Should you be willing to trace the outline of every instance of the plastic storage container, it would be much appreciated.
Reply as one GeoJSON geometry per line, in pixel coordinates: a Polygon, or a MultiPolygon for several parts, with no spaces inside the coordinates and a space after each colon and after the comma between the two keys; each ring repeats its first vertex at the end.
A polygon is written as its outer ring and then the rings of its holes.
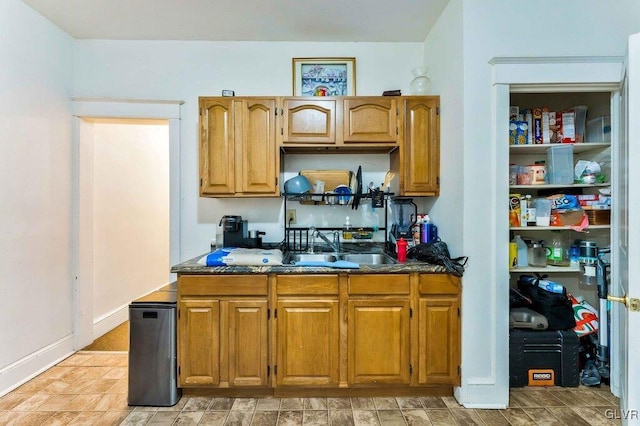
{"type": "Polygon", "coordinates": [[[510,320],[509,328],[517,328],[541,330],[546,330],[548,327],[548,321],[545,316],[527,307],[520,307],[516,308],[511,308],[510,311],[509,322],[510,320]]]}
{"type": "Polygon", "coordinates": [[[577,387],[579,383],[579,338],[573,330],[561,331],[543,331],[512,329],[509,336],[510,352],[509,358],[510,386],[515,387],[520,387],[528,385],[552,385],[567,387],[577,387]]]}
{"type": "Polygon", "coordinates": [[[547,149],[546,173],[547,179],[549,184],[556,184],[569,185],[574,183],[574,172],[573,149],[573,145],[564,144],[556,146],[553,146],[547,149]]]}
{"type": "Polygon", "coordinates": [[[589,108],[585,105],[574,106],[575,116],[575,142],[577,143],[584,142],[586,119],[588,109],[589,108]]]}
{"type": "Polygon", "coordinates": [[[585,142],[611,142],[611,116],[603,116],[587,121],[586,130],[586,137],[585,142]]]}

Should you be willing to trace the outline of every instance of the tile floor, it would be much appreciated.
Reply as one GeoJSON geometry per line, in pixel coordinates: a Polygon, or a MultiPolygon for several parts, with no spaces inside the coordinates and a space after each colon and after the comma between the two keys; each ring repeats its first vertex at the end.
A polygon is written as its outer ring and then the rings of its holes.
{"type": "Polygon", "coordinates": [[[184,396],[175,407],[128,407],[127,402],[127,352],[78,352],[0,399],[0,425],[264,425],[502,425],[599,425],[620,424],[619,402],[606,387],[596,388],[515,388],[511,391],[509,408],[504,410],[464,409],[451,397],[343,398],[222,398],[184,396]]]}

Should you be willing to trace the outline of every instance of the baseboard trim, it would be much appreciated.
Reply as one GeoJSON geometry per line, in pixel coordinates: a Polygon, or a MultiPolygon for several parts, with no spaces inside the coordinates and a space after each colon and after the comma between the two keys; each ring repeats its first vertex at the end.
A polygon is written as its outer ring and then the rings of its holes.
{"type": "MultiPolygon", "coordinates": [[[[471,384],[467,383],[462,386],[454,390],[454,396],[458,402],[466,408],[481,409],[507,409],[509,398],[509,387],[499,386],[495,384],[471,384]]],[[[481,382],[481,379],[475,382],[481,382]]]]}
{"type": "Polygon", "coordinates": [[[108,332],[112,330],[121,324],[129,319],[128,304],[116,309],[111,312],[100,317],[95,320],[93,326],[93,339],[94,341],[108,332]]]}
{"type": "Polygon", "coordinates": [[[69,335],[39,350],[16,361],[0,370],[0,397],[12,391],[48,369],[74,353],[73,346],[73,335],[69,335]]]}

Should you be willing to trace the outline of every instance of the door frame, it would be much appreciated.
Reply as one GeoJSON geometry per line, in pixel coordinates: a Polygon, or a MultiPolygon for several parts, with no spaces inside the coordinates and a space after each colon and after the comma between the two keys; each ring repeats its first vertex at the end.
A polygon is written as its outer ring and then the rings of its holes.
{"type": "MultiPolygon", "coordinates": [[[[529,92],[598,91],[616,93],[620,86],[624,57],[615,56],[593,57],[497,57],[490,60],[493,70],[492,94],[493,98],[493,113],[491,149],[495,154],[495,164],[505,164],[503,168],[497,167],[493,174],[495,210],[492,226],[496,231],[496,237],[492,269],[496,278],[494,295],[496,306],[501,307],[495,312],[496,330],[494,346],[496,361],[495,366],[496,384],[502,398],[508,401],[509,385],[509,368],[499,368],[498,365],[507,365],[509,357],[508,318],[509,271],[507,265],[509,234],[507,197],[508,191],[507,167],[509,155],[509,145],[504,142],[508,131],[509,95],[511,91],[529,92]]],[[[616,235],[612,232],[611,247],[615,246],[616,235]]],[[[617,391],[612,385],[612,392],[617,395],[617,391]]],[[[616,273],[614,263],[612,273],[616,273]]]]}
{"type": "MultiPolygon", "coordinates": [[[[169,131],[169,258],[170,264],[179,263],[181,254],[181,184],[180,180],[181,170],[181,106],[185,101],[120,99],[108,98],[86,98],[72,97],[73,123],[73,182],[72,186],[73,202],[72,268],[73,272],[73,350],[79,350],[93,342],[94,330],[93,295],[93,177],[93,161],[80,161],[93,156],[93,143],[81,143],[81,141],[93,141],[91,125],[85,119],[98,118],[137,119],[158,119],[167,120],[169,131]]],[[[175,280],[175,274],[168,274],[168,282],[175,280]]]]}

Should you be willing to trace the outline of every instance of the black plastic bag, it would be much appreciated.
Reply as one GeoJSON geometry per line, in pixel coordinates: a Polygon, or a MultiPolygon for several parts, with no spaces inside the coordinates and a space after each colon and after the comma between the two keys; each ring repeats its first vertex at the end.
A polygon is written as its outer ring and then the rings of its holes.
{"type": "Polygon", "coordinates": [[[522,293],[532,299],[531,309],[545,316],[548,322],[548,330],[566,330],[573,329],[576,325],[572,303],[564,287],[562,293],[556,293],[548,291],[538,286],[538,281],[546,276],[521,275],[517,281],[518,288],[522,293]]]}
{"type": "Polygon", "coordinates": [[[462,277],[464,272],[464,267],[469,257],[463,256],[455,258],[451,258],[447,245],[445,242],[439,239],[429,243],[424,243],[418,244],[411,248],[407,252],[407,258],[420,260],[431,264],[443,266],[447,269],[447,272],[458,277],[462,277]]]}

